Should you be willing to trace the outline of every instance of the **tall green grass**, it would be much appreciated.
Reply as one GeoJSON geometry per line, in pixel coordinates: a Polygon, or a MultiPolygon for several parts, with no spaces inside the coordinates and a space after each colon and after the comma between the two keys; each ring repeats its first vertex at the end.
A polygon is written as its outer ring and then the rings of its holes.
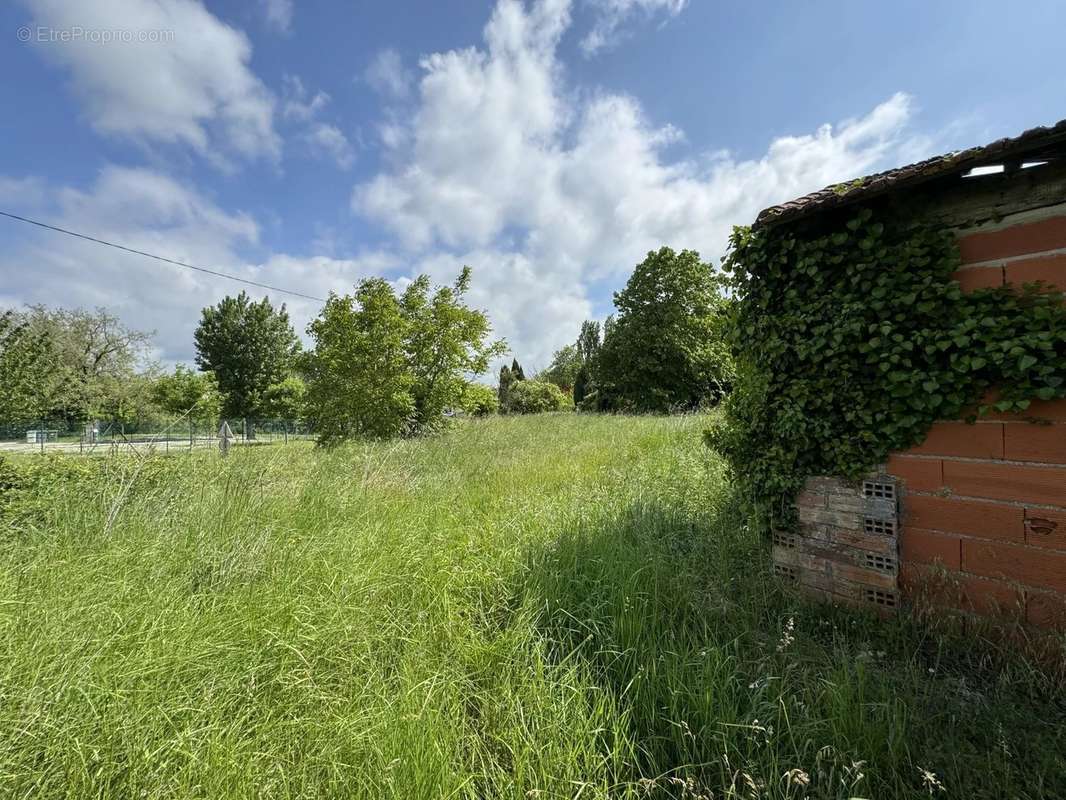
{"type": "Polygon", "coordinates": [[[767,576],[767,546],[745,528],[722,465],[699,443],[703,420],[560,415],[476,422],[437,438],[318,451],[303,445],[151,459],[108,459],[86,467],[65,462],[6,511],[10,527],[0,548],[0,797],[369,798],[877,797],[1066,798],[1066,702],[1060,677],[988,642],[931,633],[905,621],[887,623],[805,604],[781,592],[767,576]]]}

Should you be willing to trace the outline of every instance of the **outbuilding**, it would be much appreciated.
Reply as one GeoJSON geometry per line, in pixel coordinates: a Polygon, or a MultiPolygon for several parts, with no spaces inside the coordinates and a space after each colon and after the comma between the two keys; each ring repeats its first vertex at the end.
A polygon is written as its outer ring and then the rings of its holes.
{"type": "MultiPolygon", "coordinates": [[[[773,569],[778,576],[832,601],[873,606],[889,613],[901,607],[960,611],[964,615],[1008,615],[1038,626],[1062,626],[1066,620],[1066,398],[1032,399],[1027,408],[1006,413],[995,410],[996,387],[990,387],[982,414],[967,412],[935,421],[917,445],[892,452],[859,482],[832,475],[811,475],[797,497],[795,523],[774,532],[773,569]]],[[[953,277],[964,294],[1004,285],[1021,294],[1023,285],[1043,281],[1029,292],[1066,288],[1066,120],[1019,135],[831,187],[760,212],[752,232],[785,232],[799,240],[825,234],[826,227],[865,208],[876,217],[904,213],[952,233],[960,256],[953,277]]],[[[1041,333],[1060,354],[1066,352],[1066,334],[1056,329],[1041,333]]]]}

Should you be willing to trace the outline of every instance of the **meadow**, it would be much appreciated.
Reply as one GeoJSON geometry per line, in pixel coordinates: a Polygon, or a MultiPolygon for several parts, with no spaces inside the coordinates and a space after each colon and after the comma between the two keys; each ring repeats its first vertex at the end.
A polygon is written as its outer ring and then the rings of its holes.
{"type": "Polygon", "coordinates": [[[1066,694],[1062,674],[972,630],[965,635],[904,619],[886,621],[802,602],[770,579],[766,542],[747,527],[724,464],[700,442],[705,416],[664,418],[555,414],[473,421],[434,438],[316,449],[307,444],[152,457],[25,456],[15,466],[33,473],[20,489],[7,489],[0,560],[0,796],[16,798],[729,798],[1066,798],[1066,694]]]}

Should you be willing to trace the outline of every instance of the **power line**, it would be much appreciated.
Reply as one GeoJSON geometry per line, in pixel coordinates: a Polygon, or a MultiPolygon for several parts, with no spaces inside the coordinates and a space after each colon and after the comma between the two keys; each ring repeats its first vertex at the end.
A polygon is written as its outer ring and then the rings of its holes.
{"type": "Polygon", "coordinates": [[[149,258],[176,266],[189,269],[210,275],[277,292],[320,302],[325,302],[325,298],[318,297],[273,286],[179,261],[118,244],[6,212],[0,211],[1,216],[33,225],[46,229],[149,258]]]}

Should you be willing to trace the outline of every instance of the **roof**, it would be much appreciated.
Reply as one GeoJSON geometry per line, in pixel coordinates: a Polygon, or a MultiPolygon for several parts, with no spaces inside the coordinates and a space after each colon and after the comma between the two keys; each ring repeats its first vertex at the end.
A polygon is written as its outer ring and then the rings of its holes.
{"type": "Polygon", "coordinates": [[[1066,119],[1053,125],[1033,128],[1015,137],[1001,139],[984,146],[957,151],[851,181],[833,185],[791,201],[764,209],[753,224],[757,227],[792,221],[834,208],[862,201],[952,173],[959,173],[994,160],[1009,161],[1026,155],[1031,160],[1041,160],[1042,151],[1054,145],[1066,143],[1066,119]]]}

